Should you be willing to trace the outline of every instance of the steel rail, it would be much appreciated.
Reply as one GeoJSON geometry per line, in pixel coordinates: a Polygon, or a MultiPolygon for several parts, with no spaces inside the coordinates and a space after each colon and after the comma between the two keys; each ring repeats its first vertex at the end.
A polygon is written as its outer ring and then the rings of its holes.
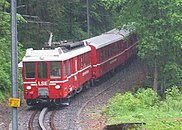
{"type": "Polygon", "coordinates": [[[37,110],[33,112],[29,120],[28,127],[29,130],[33,130],[33,121],[35,116],[38,112],[38,110],[37,110]]]}
{"type": "Polygon", "coordinates": [[[46,130],[45,126],[44,125],[44,118],[46,114],[48,111],[48,107],[44,107],[46,108],[43,108],[39,116],[39,124],[42,130],[46,130]]]}
{"type": "Polygon", "coordinates": [[[51,115],[50,118],[50,126],[52,130],[57,130],[54,123],[54,116],[56,112],[56,110],[54,110],[51,115]]]}
{"type": "Polygon", "coordinates": [[[121,81],[120,80],[120,79],[116,81],[108,87],[103,90],[99,92],[88,100],[88,101],[84,103],[77,113],[77,121],[76,119],[77,128],[78,130],[82,130],[82,128],[81,128],[79,120],[80,120],[80,115],[81,113],[85,108],[92,100],[100,95],[106,91],[114,86],[121,81]]]}

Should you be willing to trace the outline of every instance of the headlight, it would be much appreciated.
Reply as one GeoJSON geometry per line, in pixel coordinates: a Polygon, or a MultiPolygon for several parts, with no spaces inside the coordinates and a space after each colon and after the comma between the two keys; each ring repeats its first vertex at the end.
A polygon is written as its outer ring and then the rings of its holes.
{"type": "Polygon", "coordinates": [[[60,89],[62,87],[59,85],[57,85],[56,84],[55,89],[60,89]]]}
{"type": "Polygon", "coordinates": [[[31,86],[27,86],[26,89],[29,90],[31,89],[31,86]]]}

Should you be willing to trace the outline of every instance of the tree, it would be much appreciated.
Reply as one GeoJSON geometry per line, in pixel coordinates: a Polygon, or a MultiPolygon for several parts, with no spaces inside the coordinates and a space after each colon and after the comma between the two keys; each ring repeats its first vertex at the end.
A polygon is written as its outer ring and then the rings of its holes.
{"type": "MultiPolygon", "coordinates": [[[[6,95],[7,96],[8,96],[7,93],[8,95],[11,85],[11,44],[10,19],[10,13],[8,12],[10,4],[5,0],[1,0],[0,3],[0,99],[6,95]]],[[[22,46],[19,42],[18,46],[19,58],[19,62],[23,55],[23,51],[21,49],[22,46]]],[[[21,23],[22,19],[23,20],[21,16],[19,15],[17,15],[18,22],[21,23]]]]}
{"type": "MultiPolygon", "coordinates": [[[[24,48],[32,47],[36,49],[38,48],[42,48],[44,43],[48,41],[49,37],[49,31],[53,33],[54,37],[53,38],[54,41],[67,40],[72,40],[76,41],[81,40],[87,38],[87,21],[86,4],[86,0],[66,0],[68,1],[62,0],[44,0],[42,3],[42,0],[36,0],[31,1],[23,0],[18,0],[18,5],[25,5],[24,8],[19,8],[18,11],[28,22],[23,24],[18,27],[19,36],[19,40],[24,44],[24,48]]],[[[112,28],[112,23],[113,19],[111,19],[111,15],[110,11],[105,9],[103,3],[99,0],[89,0],[90,16],[90,26],[91,36],[94,36],[112,28]]]]}
{"type": "Polygon", "coordinates": [[[154,82],[153,86],[154,90],[159,90],[158,86],[161,86],[161,89],[164,91],[166,87],[169,87],[175,84],[182,85],[181,79],[182,71],[181,65],[182,65],[181,59],[182,59],[181,55],[182,51],[182,30],[181,32],[182,24],[182,1],[180,0],[133,0],[101,0],[105,3],[106,7],[116,10],[120,11],[119,14],[117,26],[133,24],[130,26],[126,27],[131,30],[134,25],[135,30],[139,38],[139,42],[138,47],[139,51],[138,54],[141,58],[146,59],[150,61],[150,65],[154,67],[154,82]],[[171,75],[171,71],[174,72],[172,77],[168,75],[171,75]],[[179,73],[175,73],[177,69],[179,73]],[[169,82],[169,77],[172,78],[169,82]],[[176,78],[180,80],[176,81],[176,78]]]}

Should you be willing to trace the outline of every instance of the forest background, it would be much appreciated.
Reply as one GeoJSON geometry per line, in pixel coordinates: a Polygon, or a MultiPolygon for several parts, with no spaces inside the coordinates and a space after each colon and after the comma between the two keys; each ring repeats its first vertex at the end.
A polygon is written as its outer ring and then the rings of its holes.
{"type": "MultiPolygon", "coordinates": [[[[144,60],[150,66],[152,70],[146,82],[148,86],[150,86],[161,95],[164,96],[165,90],[173,86],[177,86],[181,91],[182,81],[182,30],[181,32],[182,24],[182,0],[155,0],[151,1],[145,0],[139,0],[135,1],[129,0],[89,0],[90,28],[90,38],[116,27],[120,28],[123,25],[128,25],[126,29],[134,31],[138,36],[139,41],[138,48],[138,57],[144,60]]],[[[29,1],[25,0],[17,0],[17,11],[18,43],[18,48],[19,62],[21,61],[26,49],[32,47],[36,49],[39,49],[43,47],[44,43],[48,41],[50,32],[54,34],[53,41],[69,40],[76,41],[88,38],[87,31],[87,11],[86,0],[33,0],[29,1]]],[[[0,99],[2,100],[9,97],[11,88],[11,43],[10,20],[10,0],[1,0],[0,3],[0,99]]],[[[21,77],[19,77],[19,87],[21,90],[21,77]]]]}

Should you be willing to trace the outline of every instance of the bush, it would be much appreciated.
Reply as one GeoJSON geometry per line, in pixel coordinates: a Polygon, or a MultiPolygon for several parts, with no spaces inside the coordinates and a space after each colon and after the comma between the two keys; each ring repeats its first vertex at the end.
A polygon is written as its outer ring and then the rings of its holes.
{"type": "Polygon", "coordinates": [[[118,111],[120,112],[119,114],[121,115],[125,114],[130,111],[135,111],[138,106],[139,102],[139,100],[135,98],[132,94],[127,92],[128,93],[126,93],[123,95],[119,94],[121,93],[116,94],[114,98],[112,98],[109,102],[110,105],[109,105],[113,114],[115,115],[117,113],[114,113],[118,111]]]}
{"type": "Polygon", "coordinates": [[[162,101],[160,101],[160,99],[156,92],[149,88],[147,89],[142,89],[138,90],[136,94],[132,95],[132,94],[128,92],[123,95],[119,94],[117,94],[112,98],[110,99],[109,104],[105,111],[107,114],[109,118],[107,124],[115,124],[127,122],[144,122],[147,124],[143,126],[142,125],[141,129],[154,130],[152,129],[169,130],[180,130],[180,128],[182,128],[182,94],[177,87],[172,87],[171,89],[167,89],[166,92],[166,99],[162,101]]]}
{"type": "Polygon", "coordinates": [[[161,101],[161,105],[163,110],[167,111],[172,110],[182,111],[182,94],[178,88],[177,86],[173,86],[173,87],[166,90],[166,99],[163,101],[161,101]]]}
{"type": "Polygon", "coordinates": [[[149,108],[147,107],[152,107],[159,101],[159,97],[158,97],[157,93],[150,88],[146,89],[139,89],[135,95],[136,95],[136,97],[140,102],[140,107],[149,108]]]}

